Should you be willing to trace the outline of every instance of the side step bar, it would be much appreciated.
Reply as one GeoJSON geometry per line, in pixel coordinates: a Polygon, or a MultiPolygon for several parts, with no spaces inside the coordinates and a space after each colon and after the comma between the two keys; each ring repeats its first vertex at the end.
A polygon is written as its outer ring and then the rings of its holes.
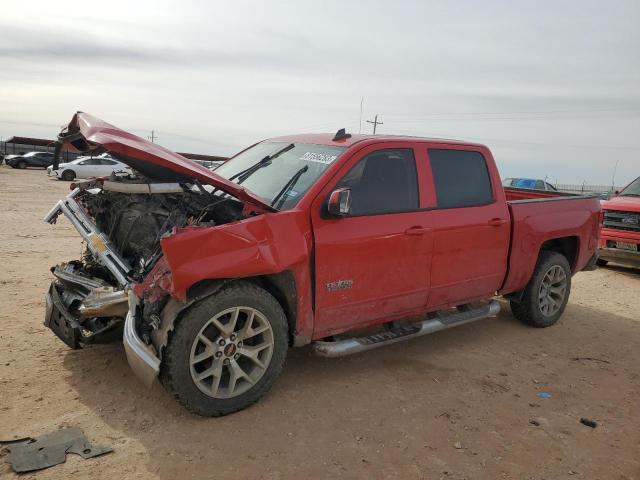
{"type": "Polygon", "coordinates": [[[44,221],[51,224],[55,223],[58,216],[62,213],[68,218],[79,233],[86,242],[89,249],[94,255],[114,276],[121,286],[126,286],[129,282],[127,275],[132,270],[127,261],[120,256],[115,249],[106,235],[102,233],[74,198],[80,191],[77,187],[64,199],[59,201],[49,213],[45,216],[44,221]]]}
{"type": "Polygon", "coordinates": [[[412,324],[404,325],[387,331],[366,336],[335,341],[317,341],[312,343],[312,351],[317,355],[325,357],[339,357],[365,351],[425,335],[482,319],[491,316],[497,315],[500,311],[499,301],[493,300],[489,303],[477,308],[460,311],[447,315],[443,315],[412,324]]]}

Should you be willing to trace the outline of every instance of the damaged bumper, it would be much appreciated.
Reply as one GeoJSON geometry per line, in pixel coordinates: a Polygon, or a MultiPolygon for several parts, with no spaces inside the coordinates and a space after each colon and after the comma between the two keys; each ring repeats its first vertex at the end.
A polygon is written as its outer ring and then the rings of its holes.
{"type": "Polygon", "coordinates": [[[76,349],[80,348],[80,325],[70,313],[62,301],[54,283],[52,281],[49,290],[45,296],[45,316],[44,325],[49,328],[66,344],[72,349],[76,349]]]}
{"type": "Polygon", "coordinates": [[[100,342],[111,332],[115,332],[119,335],[122,328],[122,336],[128,361],[135,374],[148,386],[152,384],[159,372],[160,361],[153,347],[144,343],[137,332],[136,318],[139,300],[131,290],[128,275],[131,269],[127,262],[118,254],[106,235],[102,233],[74,198],[78,192],[77,188],[64,199],[58,202],[43,220],[48,223],[54,223],[59,215],[63,214],[68,218],[85,241],[94,257],[111,273],[118,283],[117,288],[100,279],[85,275],[78,271],[73,262],[55,267],[52,272],[56,278],[51,284],[45,298],[45,325],[70,347],[76,349],[83,344],[100,342]]]}
{"type": "Polygon", "coordinates": [[[160,360],[152,346],[145,344],[139,336],[136,329],[136,314],[138,303],[138,298],[131,292],[129,292],[129,310],[126,317],[124,326],[123,341],[128,362],[133,371],[140,380],[148,387],[150,387],[159,374],[160,360]]]}
{"type": "Polygon", "coordinates": [[[78,349],[82,344],[99,343],[109,332],[117,331],[118,336],[123,322],[122,337],[128,362],[133,371],[147,387],[151,386],[159,373],[160,361],[153,346],[145,344],[138,334],[136,326],[136,314],[139,301],[136,295],[129,290],[101,293],[95,287],[82,299],[83,294],[68,288],[68,279],[73,275],[65,271],[67,280],[63,283],[57,275],[58,280],[52,282],[45,298],[45,325],[53,331],[69,348],[78,349]],[[110,318],[103,324],[95,324],[94,315],[104,318],[110,318]],[[79,306],[71,307],[74,303],[80,301],[79,306]],[[85,321],[93,322],[88,326],[85,321]]]}
{"type": "Polygon", "coordinates": [[[52,268],[55,279],[51,284],[45,298],[45,319],[44,324],[49,328],[65,343],[70,347],[74,349],[80,348],[80,344],[99,343],[107,341],[117,335],[122,326],[121,319],[127,311],[127,297],[124,290],[119,290],[100,279],[88,276],[79,271],[77,263],[72,262],[52,268]]]}

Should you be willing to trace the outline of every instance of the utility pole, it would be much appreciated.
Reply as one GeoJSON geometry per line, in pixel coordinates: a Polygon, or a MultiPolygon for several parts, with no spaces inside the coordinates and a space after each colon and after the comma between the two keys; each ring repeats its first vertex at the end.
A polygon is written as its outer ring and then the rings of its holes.
{"type": "Polygon", "coordinates": [[[364,98],[362,97],[361,96],[360,108],[359,127],[359,134],[361,133],[362,125],[363,104],[363,102],[364,98]]]}
{"type": "Polygon", "coordinates": [[[617,160],[616,158],[616,162],[613,170],[611,184],[612,186],[611,191],[614,191],[615,189],[615,178],[618,165],[619,161],[619,157],[617,160]]]}
{"type": "Polygon", "coordinates": [[[378,119],[378,114],[376,114],[374,118],[374,121],[366,120],[367,123],[373,124],[373,134],[375,135],[376,133],[376,129],[378,124],[381,125],[383,125],[383,123],[384,122],[376,120],[378,119]]]}
{"type": "Polygon", "coordinates": [[[147,137],[152,141],[150,142],[154,143],[157,138],[153,129],[151,132],[151,135],[147,137]]]}

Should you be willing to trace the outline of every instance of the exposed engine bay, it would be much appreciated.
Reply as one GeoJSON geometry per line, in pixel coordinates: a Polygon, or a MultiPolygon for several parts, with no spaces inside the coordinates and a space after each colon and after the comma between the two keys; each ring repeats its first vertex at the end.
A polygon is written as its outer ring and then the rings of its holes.
{"type": "Polygon", "coordinates": [[[242,204],[227,197],[218,196],[192,185],[176,184],[160,184],[134,183],[121,179],[117,182],[106,181],[99,190],[91,188],[92,184],[79,186],[83,192],[76,196],[76,200],[94,220],[97,226],[113,243],[116,249],[132,266],[131,277],[134,281],[140,281],[161,253],[160,248],[160,239],[175,228],[189,225],[214,226],[236,221],[242,218],[242,204]]]}
{"type": "MultiPolygon", "coordinates": [[[[61,212],[68,217],[87,243],[83,258],[55,266],[51,270],[55,278],[50,287],[45,322],[70,347],[77,348],[84,343],[111,341],[121,336],[123,321],[128,309],[127,290],[130,284],[141,282],[162,257],[160,241],[164,236],[170,235],[178,228],[190,226],[211,227],[243,219],[243,203],[228,195],[197,183],[153,183],[144,178],[131,175],[113,175],[107,180],[93,180],[77,184],[67,199],[60,201],[44,220],[53,223],[61,212]]],[[[157,303],[144,314],[145,318],[162,306],[163,302],[157,303]]]]}

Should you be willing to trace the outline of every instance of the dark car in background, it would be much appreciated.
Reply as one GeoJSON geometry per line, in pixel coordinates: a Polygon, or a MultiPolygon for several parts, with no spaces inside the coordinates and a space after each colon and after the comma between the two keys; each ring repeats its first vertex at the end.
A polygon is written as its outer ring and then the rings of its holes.
{"type": "Polygon", "coordinates": [[[552,191],[557,191],[557,189],[552,185],[545,181],[540,179],[520,178],[507,178],[502,181],[503,187],[521,188],[528,189],[552,191]]]}
{"type": "Polygon", "coordinates": [[[6,163],[13,168],[18,168],[23,169],[29,167],[47,168],[48,166],[53,164],[54,156],[53,152],[29,152],[29,153],[11,158],[5,159],[6,163]]]}

